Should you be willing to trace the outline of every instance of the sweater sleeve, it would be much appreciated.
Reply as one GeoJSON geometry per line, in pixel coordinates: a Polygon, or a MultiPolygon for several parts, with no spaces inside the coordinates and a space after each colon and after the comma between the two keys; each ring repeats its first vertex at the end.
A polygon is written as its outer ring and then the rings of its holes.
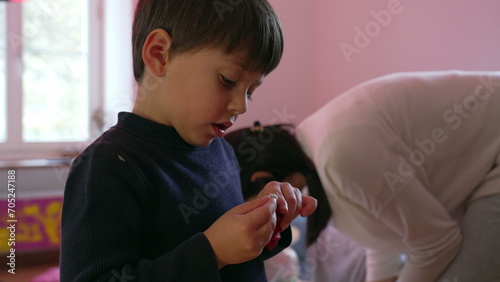
{"type": "Polygon", "coordinates": [[[148,196],[146,188],[147,184],[133,164],[129,163],[120,151],[110,146],[101,146],[89,148],[74,161],[66,185],[63,207],[61,237],[61,281],[134,281],[221,281],[220,276],[213,251],[206,237],[201,233],[187,239],[174,249],[156,258],[148,258],[141,249],[145,239],[144,223],[148,220],[148,196]]]}
{"type": "Polygon", "coordinates": [[[398,277],[400,271],[402,266],[401,254],[395,253],[390,253],[386,251],[382,250],[366,249],[366,267],[368,275],[368,281],[377,280],[384,278],[393,277],[398,277]]]}
{"type": "Polygon", "coordinates": [[[410,183],[405,187],[390,201],[386,205],[379,218],[381,222],[393,230],[401,237],[403,243],[407,246],[408,252],[406,261],[401,272],[398,277],[399,281],[433,281],[437,279],[442,272],[457,254],[459,250],[462,238],[460,231],[456,222],[452,220],[445,208],[427,191],[417,179],[409,180],[410,183]]]}

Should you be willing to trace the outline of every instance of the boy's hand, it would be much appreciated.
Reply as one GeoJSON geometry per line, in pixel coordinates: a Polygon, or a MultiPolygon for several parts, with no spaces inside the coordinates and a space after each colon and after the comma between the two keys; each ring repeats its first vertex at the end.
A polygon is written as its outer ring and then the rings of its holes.
{"type": "Polygon", "coordinates": [[[207,229],[204,233],[213,248],[217,261],[219,269],[228,264],[236,264],[248,261],[260,255],[264,247],[270,240],[276,225],[276,211],[277,203],[276,199],[267,196],[262,197],[235,207],[224,214],[207,229]]]}
{"type": "Polygon", "coordinates": [[[277,210],[280,214],[283,214],[283,218],[281,222],[281,229],[283,230],[287,228],[290,224],[299,214],[303,217],[308,216],[314,212],[317,206],[317,200],[312,197],[302,194],[299,189],[292,186],[288,183],[271,181],[263,188],[257,197],[259,198],[273,193],[278,195],[277,204],[278,205],[277,210]]]}

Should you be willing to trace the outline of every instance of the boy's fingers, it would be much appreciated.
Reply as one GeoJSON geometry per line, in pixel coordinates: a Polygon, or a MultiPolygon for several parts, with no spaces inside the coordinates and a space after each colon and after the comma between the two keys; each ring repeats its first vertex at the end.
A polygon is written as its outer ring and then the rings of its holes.
{"type": "Polygon", "coordinates": [[[280,185],[284,185],[281,190],[283,194],[283,199],[284,205],[280,207],[279,212],[284,215],[281,225],[282,229],[288,228],[287,227],[299,213],[302,208],[302,195],[299,189],[293,187],[288,183],[283,183],[280,185]]]}
{"type": "Polygon", "coordinates": [[[287,185],[290,186],[290,184],[282,182],[272,181],[267,184],[266,185],[259,195],[265,195],[266,193],[270,193],[274,194],[279,197],[277,198],[278,212],[282,214],[286,214],[288,211],[288,205],[285,194],[283,196],[283,192],[287,191],[287,189],[283,189],[283,185],[287,185]]]}
{"type": "Polygon", "coordinates": [[[294,188],[294,191],[296,199],[295,216],[295,217],[299,214],[302,209],[303,203],[303,196],[299,189],[298,188],[294,188]]]}
{"type": "Polygon", "coordinates": [[[267,197],[261,197],[267,200],[266,201],[264,205],[260,206],[245,214],[246,218],[247,218],[251,221],[252,227],[253,225],[256,229],[260,229],[260,227],[268,223],[271,218],[275,215],[276,211],[276,199],[272,199],[266,196],[267,197]]]}
{"type": "MultiPolygon", "coordinates": [[[[293,188],[294,200],[294,206],[292,210],[287,214],[287,216],[286,220],[283,220],[282,224],[282,228],[284,229],[288,227],[295,218],[299,215],[302,210],[303,200],[302,194],[299,189],[295,188],[293,188]]],[[[290,210],[290,206],[289,204],[289,208],[290,210]]]]}
{"type": "Polygon", "coordinates": [[[269,196],[263,196],[265,197],[258,198],[254,200],[247,202],[236,207],[234,209],[235,212],[241,215],[244,215],[253,211],[258,208],[263,206],[270,201],[275,201],[276,200],[272,200],[269,196]]]}
{"type": "Polygon", "coordinates": [[[275,187],[277,188],[279,192],[277,192],[279,196],[278,201],[278,212],[285,215],[289,213],[289,209],[290,209],[288,202],[291,197],[294,198],[293,194],[289,188],[292,186],[288,183],[284,182],[277,182],[275,183],[279,186],[275,187]]]}
{"type": "Polygon", "coordinates": [[[315,210],[317,206],[317,200],[314,198],[309,196],[303,195],[302,201],[303,205],[300,215],[304,217],[311,215],[315,210]]]}

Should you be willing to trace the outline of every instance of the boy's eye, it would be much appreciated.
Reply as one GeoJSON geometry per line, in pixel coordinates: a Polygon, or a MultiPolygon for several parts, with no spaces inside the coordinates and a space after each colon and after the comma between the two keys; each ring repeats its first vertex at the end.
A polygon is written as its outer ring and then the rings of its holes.
{"type": "Polygon", "coordinates": [[[224,85],[227,86],[236,86],[236,82],[233,81],[224,76],[221,76],[221,80],[224,85]]]}
{"type": "MultiPolygon", "coordinates": [[[[236,85],[237,83],[222,75],[221,74],[220,79],[222,84],[227,87],[236,87],[236,85]]],[[[246,95],[248,100],[252,100],[252,98],[253,92],[249,91],[247,91],[246,95]]]]}

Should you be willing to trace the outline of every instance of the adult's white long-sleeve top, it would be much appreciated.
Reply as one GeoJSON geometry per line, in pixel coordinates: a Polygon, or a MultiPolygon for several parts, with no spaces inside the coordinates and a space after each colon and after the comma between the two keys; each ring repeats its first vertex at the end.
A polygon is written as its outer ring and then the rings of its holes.
{"type": "Polygon", "coordinates": [[[340,95],[303,121],[297,128],[297,137],[307,154],[315,164],[333,211],[333,225],[342,232],[367,248],[367,281],[398,276],[400,281],[435,281],[458,252],[462,240],[459,223],[467,203],[482,197],[500,192],[500,72],[480,72],[444,71],[393,74],[366,82],[340,95]],[[408,260],[400,268],[400,254],[406,254],[408,260]]]}

